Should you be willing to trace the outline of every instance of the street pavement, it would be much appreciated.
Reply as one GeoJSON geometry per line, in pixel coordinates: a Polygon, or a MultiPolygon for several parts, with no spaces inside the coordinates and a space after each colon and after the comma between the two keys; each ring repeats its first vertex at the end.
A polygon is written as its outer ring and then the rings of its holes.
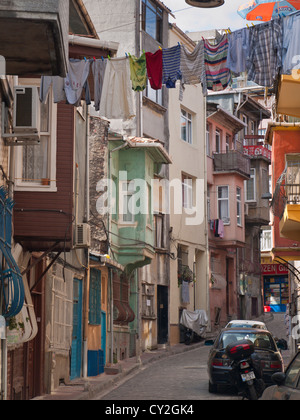
{"type": "MultiPolygon", "coordinates": [[[[35,398],[35,400],[88,400],[97,399],[118,400],[135,399],[139,400],[146,399],[192,399],[201,400],[240,399],[235,395],[227,392],[215,395],[208,393],[207,361],[210,348],[205,347],[203,342],[188,346],[181,344],[143,353],[139,361],[134,357],[123,361],[118,364],[119,372],[115,375],[103,374],[97,377],[85,379],[79,379],[72,381],[68,384],[60,386],[53,394],[35,398]]],[[[271,314],[262,319],[274,336],[286,339],[286,331],[283,314],[271,314]]],[[[291,356],[290,351],[283,351],[285,366],[289,363],[291,356]]]]}
{"type": "Polygon", "coordinates": [[[210,347],[200,347],[191,351],[166,358],[158,361],[144,368],[135,375],[131,377],[119,384],[113,389],[96,397],[97,400],[112,401],[171,401],[228,400],[241,400],[236,394],[229,390],[222,390],[217,394],[210,394],[208,391],[208,384],[207,363],[210,347]]]}

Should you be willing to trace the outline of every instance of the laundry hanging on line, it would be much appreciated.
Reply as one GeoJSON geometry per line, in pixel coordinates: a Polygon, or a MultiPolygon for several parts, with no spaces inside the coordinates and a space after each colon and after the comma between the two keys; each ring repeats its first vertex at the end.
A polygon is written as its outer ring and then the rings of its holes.
{"type": "Polygon", "coordinates": [[[145,90],[149,79],[150,88],[158,91],[164,87],[171,90],[180,86],[180,100],[182,100],[186,85],[193,85],[202,84],[203,95],[207,95],[207,90],[220,91],[230,87],[232,82],[232,76],[238,76],[244,72],[248,72],[248,79],[266,88],[271,88],[280,74],[290,74],[296,68],[295,57],[299,56],[298,40],[300,33],[300,10],[286,17],[277,19],[254,26],[227,33],[213,43],[208,40],[203,40],[196,44],[193,51],[188,50],[186,46],[179,43],[175,46],[158,50],[154,52],[143,52],[139,58],[127,54],[122,58],[78,60],[70,59],[69,64],[69,70],[66,78],[43,76],[41,80],[40,98],[41,102],[46,102],[51,86],[53,91],[53,99],[55,103],[63,101],[75,106],[79,106],[84,90],[86,103],[91,104],[89,80],[90,68],[92,68],[94,83],[94,108],[103,116],[109,119],[129,119],[134,117],[133,93],[145,90]]]}

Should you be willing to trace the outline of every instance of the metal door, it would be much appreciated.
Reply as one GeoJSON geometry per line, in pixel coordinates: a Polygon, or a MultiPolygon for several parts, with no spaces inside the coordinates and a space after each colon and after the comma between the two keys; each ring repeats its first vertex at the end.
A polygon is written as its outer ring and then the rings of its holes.
{"type": "Polygon", "coordinates": [[[158,326],[158,344],[166,344],[168,341],[168,287],[164,286],[157,286],[157,302],[158,308],[157,306],[158,320],[157,319],[158,326]]]}
{"type": "Polygon", "coordinates": [[[82,309],[83,305],[82,300],[82,283],[79,279],[74,279],[73,286],[73,329],[72,338],[71,361],[71,366],[70,379],[72,380],[81,377],[82,345],[82,309]]]}

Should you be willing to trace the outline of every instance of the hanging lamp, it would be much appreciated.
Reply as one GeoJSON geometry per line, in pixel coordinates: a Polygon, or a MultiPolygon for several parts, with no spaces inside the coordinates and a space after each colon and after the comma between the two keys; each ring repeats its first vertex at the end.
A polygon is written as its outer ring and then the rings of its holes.
{"type": "Polygon", "coordinates": [[[212,8],[221,6],[224,4],[224,0],[185,0],[187,4],[188,4],[195,7],[204,8],[212,8]]]}

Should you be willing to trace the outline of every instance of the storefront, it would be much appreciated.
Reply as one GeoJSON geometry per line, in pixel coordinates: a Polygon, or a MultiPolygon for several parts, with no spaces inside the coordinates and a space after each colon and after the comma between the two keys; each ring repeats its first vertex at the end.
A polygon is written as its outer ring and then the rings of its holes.
{"type": "Polygon", "coordinates": [[[288,269],[284,266],[280,264],[263,264],[262,267],[263,282],[264,292],[264,302],[265,312],[286,312],[287,306],[289,302],[289,286],[288,269]]]}

